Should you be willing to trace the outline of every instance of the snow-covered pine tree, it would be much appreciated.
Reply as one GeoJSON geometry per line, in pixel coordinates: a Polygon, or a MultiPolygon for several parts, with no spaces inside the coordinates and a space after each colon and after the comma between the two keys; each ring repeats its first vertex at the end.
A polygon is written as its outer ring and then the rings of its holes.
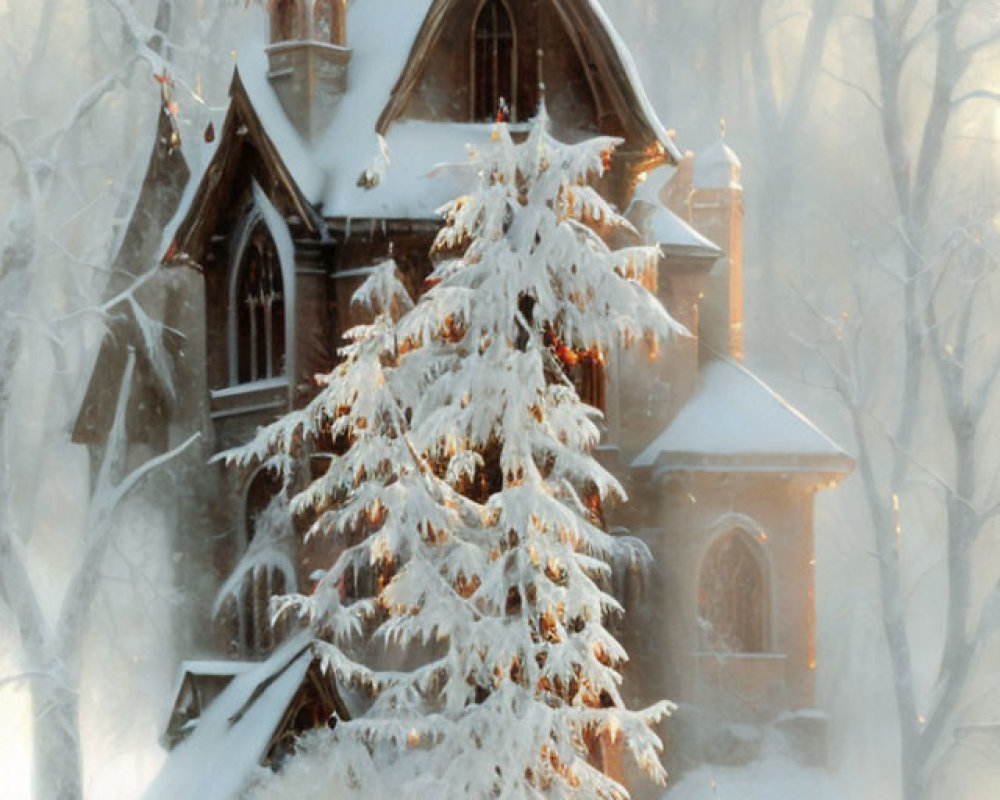
{"type": "MultiPolygon", "coordinates": [[[[427,763],[416,782],[415,796],[600,798],[624,796],[624,789],[588,762],[588,745],[599,737],[622,738],[637,762],[657,782],[665,778],[657,753],[659,742],[649,726],[669,710],[665,702],[637,713],[624,708],[616,668],[627,656],[603,625],[608,613],[621,608],[601,587],[616,543],[601,527],[605,504],[624,499],[624,489],[590,454],[599,437],[595,410],[582,403],[566,371],[580,356],[600,360],[617,340],[655,340],[681,331],[642,284],[658,262],[655,247],[611,252],[595,228],[626,224],[588,182],[605,170],[617,141],[603,137],[568,146],[550,137],[544,107],[524,143],[514,143],[507,125],[499,124],[488,144],[472,153],[479,181],[476,191],[451,203],[434,249],[447,255],[430,278],[433,286],[399,326],[404,351],[399,370],[420,387],[412,407],[412,440],[442,478],[481,506],[481,526],[458,532],[443,565],[446,581],[427,580],[416,565],[405,564],[383,594],[383,602],[397,613],[382,629],[402,642],[446,637],[447,651],[435,686],[418,685],[421,716],[413,724],[420,743],[429,749],[427,763]]],[[[404,706],[403,688],[389,687],[387,693],[404,706]]]]}
{"type": "Polygon", "coordinates": [[[626,709],[618,689],[625,652],[603,625],[608,614],[621,608],[605,590],[611,557],[620,545],[602,529],[605,506],[624,499],[624,489],[590,454],[599,439],[598,411],[582,403],[567,372],[581,357],[599,363],[614,343],[655,341],[682,331],[645,287],[659,255],[649,247],[611,251],[595,229],[627,224],[588,183],[606,169],[616,141],[607,137],[567,146],[549,136],[544,108],[524,141],[516,144],[503,123],[484,147],[471,153],[479,180],[475,191],[443,208],[447,221],[434,246],[441,259],[420,302],[395,324],[389,306],[407,298],[386,264],[358,292],[377,314],[374,324],[352,330],[343,364],[324,380],[325,388],[311,405],[267,428],[233,460],[264,462],[290,477],[301,443],[326,436],[341,444],[327,471],[292,499],[291,511],[316,514],[310,534],[368,533],[321,576],[313,595],[283,598],[281,607],[298,609],[328,640],[326,660],[341,682],[366,683],[377,695],[366,715],[305,739],[304,754],[264,786],[261,797],[325,797],[335,781],[337,797],[464,798],[620,798],[626,790],[592,763],[592,749],[599,740],[623,742],[636,761],[657,783],[665,779],[651,725],[670,710],[666,702],[638,712],[626,709]],[[414,670],[385,674],[351,660],[339,647],[373,615],[381,615],[378,636],[424,658],[414,670]],[[338,586],[345,576],[374,567],[380,577],[377,605],[370,598],[344,606],[338,586]]]}

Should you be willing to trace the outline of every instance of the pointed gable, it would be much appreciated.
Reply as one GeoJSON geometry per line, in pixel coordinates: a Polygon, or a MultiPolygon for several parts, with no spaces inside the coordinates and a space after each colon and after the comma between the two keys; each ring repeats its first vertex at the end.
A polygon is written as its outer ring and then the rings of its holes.
{"type": "MultiPolygon", "coordinates": [[[[501,0],[500,5],[511,17],[515,64],[514,69],[515,97],[508,98],[514,119],[526,119],[534,113],[539,99],[538,84],[541,78],[548,86],[547,106],[556,125],[567,130],[598,131],[622,136],[634,147],[659,146],[670,164],[680,157],[645,95],[631,57],[596,0],[554,0],[541,4],[524,0],[501,0]]],[[[477,21],[487,3],[495,4],[500,0],[434,0],[418,33],[405,66],[377,123],[377,131],[384,135],[397,120],[408,118],[463,122],[476,121],[476,56],[477,21]]]]}
{"type": "Polygon", "coordinates": [[[265,188],[272,201],[288,215],[294,215],[309,234],[318,237],[324,223],[286,163],[286,157],[294,157],[293,140],[287,137],[276,143],[265,129],[257,109],[246,91],[240,72],[235,69],[230,92],[230,104],[217,147],[201,178],[181,209],[170,250],[185,254],[205,266],[210,237],[221,227],[224,215],[234,213],[233,201],[242,194],[248,194],[253,180],[265,188]]]}

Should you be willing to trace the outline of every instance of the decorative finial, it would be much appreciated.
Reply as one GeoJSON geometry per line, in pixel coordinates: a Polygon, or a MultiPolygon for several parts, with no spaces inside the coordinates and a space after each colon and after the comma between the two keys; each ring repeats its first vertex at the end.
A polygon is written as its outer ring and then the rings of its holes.
{"type": "Polygon", "coordinates": [[[723,116],[720,120],[720,128],[721,136],[724,140],[726,137],[726,121],[723,116]]]}
{"type": "Polygon", "coordinates": [[[495,118],[495,122],[500,123],[505,123],[510,121],[510,111],[509,106],[505,98],[501,96],[498,100],[495,118]]]}

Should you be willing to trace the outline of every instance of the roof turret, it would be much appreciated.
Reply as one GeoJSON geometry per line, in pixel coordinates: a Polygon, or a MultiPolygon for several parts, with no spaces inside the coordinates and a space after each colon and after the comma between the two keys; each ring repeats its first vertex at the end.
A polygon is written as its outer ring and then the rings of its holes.
{"type": "Polygon", "coordinates": [[[347,46],[346,21],[346,0],[269,0],[271,45],[267,49],[269,64],[268,77],[287,115],[298,131],[307,141],[314,142],[326,131],[337,105],[347,88],[347,77],[351,51],[347,46]]]}
{"type": "Polygon", "coordinates": [[[722,120],[720,126],[720,136],[714,143],[696,158],[693,183],[695,189],[715,189],[726,188],[742,190],[740,182],[741,172],[741,164],[739,159],[736,155],[728,146],[725,141],[726,131],[725,120],[722,120]]]}

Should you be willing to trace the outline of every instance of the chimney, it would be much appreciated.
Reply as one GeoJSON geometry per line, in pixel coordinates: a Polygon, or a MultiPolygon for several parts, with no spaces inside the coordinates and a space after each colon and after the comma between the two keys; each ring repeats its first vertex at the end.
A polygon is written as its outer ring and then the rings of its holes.
{"type": "Polygon", "coordinates": [[[269,0],[271,43],[267,49],[269,64],[268,78],[291,122],[307,142],[314,143],[321,137],[331,121],[338,102],[347,89],[348,67],[352,52],[346,45],[346,0],[269,0]]]}
{"type": "MultiPolygon", "coordinates": [[[[710,275],[704,298],[699,305],[699,339],[717,352],[742,360],[744,355],[743,312],[743,189],[740,183],[741,166],[738,158],[725,143],[725,128],[723,123],[722,134],[716,143],[695,159],[690,195],[688,201],[691,225],[722,249],[725,255],[717,262],[710,275]]],[[[706,349],[701,354],[710,356],[712,352],[706,349]]]]}

